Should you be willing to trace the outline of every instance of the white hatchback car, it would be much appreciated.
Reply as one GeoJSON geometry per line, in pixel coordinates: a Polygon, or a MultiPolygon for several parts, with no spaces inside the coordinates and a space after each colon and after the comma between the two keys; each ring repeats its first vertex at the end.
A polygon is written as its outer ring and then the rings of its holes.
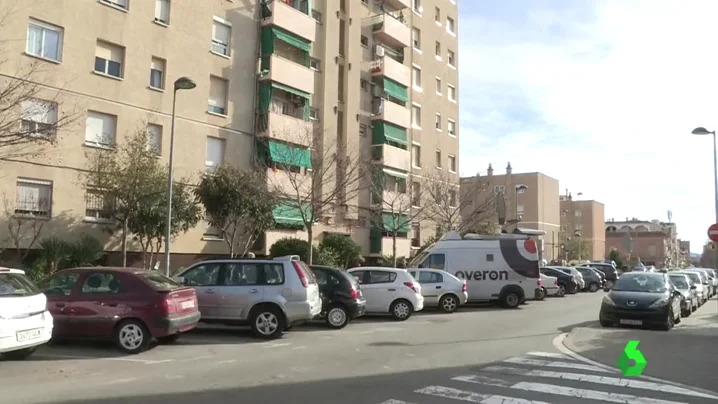
{"type": "Polygon", "coordinates": [[[404,321],[411,317],[412,313],[423,309],[424,303],[424,298],[421,293],[421,286],[406,269],[378,267],[357,267],[346,271],[356,278],[361,285],[362,291],[366,300],[366,313],[373,314],[381,314],[390,313],[397,321],[404,321]]]}
{"type": "Polygon", "coordinates": [[[51,339],[53,327],[53,319],[50,313],[46,308],[47,302],[46,296],[26,276],[24,271],[0,267],[0,356],[10,359],[24,359],[30,356],[38,346],[45,344],[51,339]]]}
{"type": "Polygon", "coordinates": [[[417,280],[421,286],[421,293],[424,298],[424,304],[428,307],[436,307],[446,313],[452,313],[468,301],[467,285],[465,280],[458,279],[458,278],[446,271],[428,268],[414,269],[407,269],[411,275],[417,280]]]}

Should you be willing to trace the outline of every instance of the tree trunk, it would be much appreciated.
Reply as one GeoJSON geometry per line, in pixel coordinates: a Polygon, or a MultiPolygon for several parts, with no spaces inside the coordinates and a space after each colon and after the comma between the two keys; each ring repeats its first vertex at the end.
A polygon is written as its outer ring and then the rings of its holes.
{"type": "Polygon", "coordinates": [[[123,267],[127,267],[127,249],[128,227],[128,221],[124,219],[123,224],[122,235],[122,239],[121,243],[122,245],[123,267]]]}
{"type": "Polygon", "coordinates": [[[313,238],[313,229],[311,225],[311,223],[307,228],[307,234],[309,247],[308,252],[308,265],[312,265],[313,263],[313,242],[312,244],[313,238]]]}
{"type": "Polygon", "coordinates": [[[393,267],[396,268],[397,264],[397,255],[396,257],[397,251],[397,244],[396,246],[397,241],[397,237],[396,232],[392,232],[392,251],[393,263],[393,267]]]}

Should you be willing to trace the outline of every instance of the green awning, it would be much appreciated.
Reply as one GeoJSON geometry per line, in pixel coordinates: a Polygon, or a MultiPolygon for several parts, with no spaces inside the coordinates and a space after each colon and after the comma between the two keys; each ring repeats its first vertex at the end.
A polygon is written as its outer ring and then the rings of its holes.
{"type": "Polygon", "coordinates": [[[296,147],[270,140],[268,143],[269,149],[269,156],[273,162],[290,166],[304,167],[310,169],[312,168],[310,149],[306,148],[296,147]]]}
{"type": "Polygon", "coordinates": [[[384,173],[390,176],[400,179],[407,179],[409,175],[409,173],[384,167],[382,170],[383,172],[384,173]]]}
{"type": "Polygon", "coordinates": [[[301,210],[295,204],[287,203],[280,203],[275,207],[273,211],[273,215],[274,219],[277,224],[292,225],[303,225],[304,221],[301,210]]]}
{"type": "Polygon", "coordinates": [[[278,89],[282,90],[291,94],[304,98],[308,100],[312,97],[311,96],[310,94],[294,88],[292,87],[275,82],[272,82],[272,87],[278,89]]]}
{"type": "Polygon", "coordinates": [[[407,216],[389,213],[382,213],[382,219],[383,227],[386,232],[395,233],[408,233],[409,231],[410,224],[407,216]]]}
{"type": "Polygon", "coordinates": [[[373,144],[384,144],[391,141],[403,145],[407,145],[408,143],[406,129],[384,121],[374,121],[373,140],[373,144]]]}
{"type": "Polygon", "coordinates": [[[394,98],[403,102],[408,102],[408,92],[406,87],[388,78],[383,78],[383,84],[384,90],[390,97],[394,98]]]}
{"type": "Polygon", "coordinates": [[[260,81],[259,86],[258,93],[258,108],[261,113],[265,113],[269,111],[270,103],[271,105],[272,88],[270,83],[266,81],[260,81]]]}
{"type": "Polygon", "coordinates": [[[278,27],[274,27],[264,26],[261,31],[261,55],[266,56],[274,53],[274,41],[275,39],[308,53],[311,49],[311,42],[278,27]]]}

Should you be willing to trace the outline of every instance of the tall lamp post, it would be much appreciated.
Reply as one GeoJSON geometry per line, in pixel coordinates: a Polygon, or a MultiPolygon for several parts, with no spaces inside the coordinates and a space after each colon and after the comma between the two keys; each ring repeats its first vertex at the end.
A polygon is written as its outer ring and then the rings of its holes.
{"type": "Polygon", "coordinates": [[[187,77],[180,77],[174,82],[173,93],[173,99],[171,121],[170,143],[169,152],[169,163],[167,189],[167,203],[165,241],[165,274],[169,276],[170,272],[171,231],[172,225],[172,210],[173,188],[173,161],[174,147],[175,131],[176,109],[176,98],[178,90],[190,90],[196,88],[196,83],[191,79],[187,77]]]}
{"type": "MultiPolygon", "coordinates": [[[[697,135],[713,135],[713,143],[714,177],[714,192],[715,214],[716,216],[715,223],[718,223],[718,157],[716,149],[716,131],[709,131],[703,127],[696,127],[692,132],[692,134],[697,135]]],[[[718,258],[715,252],[713,254],[713,265],[715,269],[718,269],[718,258]]]]}

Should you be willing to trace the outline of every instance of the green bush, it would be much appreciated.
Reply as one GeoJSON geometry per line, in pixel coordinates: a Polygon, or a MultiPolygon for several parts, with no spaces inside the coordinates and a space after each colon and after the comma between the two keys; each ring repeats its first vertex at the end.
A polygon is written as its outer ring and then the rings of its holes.
{"type": "Polygon", "coordinates": [[[300,259],[305,262],[308,262],[309,254],[309,243],[305,240],[294,238],[284,238],[275,242],[270,248],[269,252],[272,257],[277,257],[291,255],[299,255],[300,259]]]}
{"type": "Polygon", "coordinates": [[[348,268],[356,266],[362,263],[363,259],[361,253],[361,247],[349,237],[340,235],[327,235],[319,245],[320,255],[325,254],[334,257],[335,266],[343,268],[348,268]]]}

